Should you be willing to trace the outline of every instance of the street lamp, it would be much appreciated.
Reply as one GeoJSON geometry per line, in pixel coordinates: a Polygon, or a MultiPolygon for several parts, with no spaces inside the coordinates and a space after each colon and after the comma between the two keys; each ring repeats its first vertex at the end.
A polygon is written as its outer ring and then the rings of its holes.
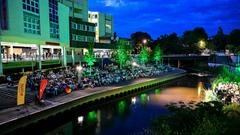
{"type": "Polygon", "coordinates": [[[143,44],[145,45],[147,43],[147,39],[143,39],[143,44]]]}
{"type": "Polygon", "coordinates": [[[81,78],[81,74],[83,67],[80,65],[79,64],[76,68],[76,69],[78,73],[78,81],[80,84],[81,78]]]}
{"type": "Polygon", "coordinates": [[[135,61],[134,63],[133,61],[132,66],[135,67],[139,66],[135,61]]]}
{"type": "Polygon", "coordinates": [[[199,47],[200,49],[204,49],[206,46],[206,45],[205,41],[201,40],[199,42],[199,47]]]}

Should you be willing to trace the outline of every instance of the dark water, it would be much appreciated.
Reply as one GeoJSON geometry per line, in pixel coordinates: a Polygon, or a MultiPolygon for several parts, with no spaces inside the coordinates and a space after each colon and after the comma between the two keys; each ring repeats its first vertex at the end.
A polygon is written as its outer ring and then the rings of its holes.
{"type": "MultiPolygon", "coordinates": [[[[168,110],[166,109],[165,105],[172,102],[177,102],[182,101],[187,103],[191,101],[201,101],[202,98],[200,90],[209,82],[209,78],[202,78],[195,76],[188,76],[166,83],[154,89],[134,95],[123,98],[107,103],[101,104],[91,108],[85,108],[73,113],[75,115],[65,117],[66,121],[62,122],[54,121],[54,125],[51,124],[50,129],[47,123],[35,126],[40,129],[34,129],[40,131],[42,131],[44,135],[135,135],[142,134],[144,130],[151,127],[152,120],[157,117],[169,114],[168,110]],[[48,129],[45,131],[41,130],[43,129],[48,129]]],[[[27,130],[31,127],[26,127],[23,131],[27,130]]],[[[59,120],[64,118],[58,118],[59,120]]]]}

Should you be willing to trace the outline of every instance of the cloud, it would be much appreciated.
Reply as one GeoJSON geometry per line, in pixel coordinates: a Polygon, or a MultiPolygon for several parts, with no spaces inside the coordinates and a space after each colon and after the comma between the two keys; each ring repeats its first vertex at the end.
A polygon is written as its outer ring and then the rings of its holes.
{"type": "Polygon", "coordinates": [[[140,2],[142,4],[146,2],[140,1],[134,1],[120,0],[97,0],[97,3],[101,3],[102,4],[106,7],[110,7],[114,8],[125,7],[131,6],[133,8],[138,8],[136,7],[140,6],[140,2]]]}
{"type": "Polygon", "coordinates": [[[121,0],[103,0],[102,3],[105,3],[103,4],[107,7],[113,7],[117,8],[118,7],[125,6],[126,5],[125,1],[121,0]]]}
{"type": "Polygon", "coordinates": [[[146,22],[146,24],[158,23],[159,22],[163,20],[160,18],[156,18],[152,20],[146,22]]]}
{"type": "Polygon", "coordinates": [[[154,22],[160,22],[161,20],[161,18],[156,18],[155,17],[154,22]]]}

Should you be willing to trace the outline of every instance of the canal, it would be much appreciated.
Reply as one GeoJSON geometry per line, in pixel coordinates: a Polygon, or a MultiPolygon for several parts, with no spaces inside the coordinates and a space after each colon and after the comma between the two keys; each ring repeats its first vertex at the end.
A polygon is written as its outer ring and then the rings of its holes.
{"type": "Polygon", "coordinates": [[[102,103],[87,107],[81,107],[72,112],[49,118],[50,120],[41,121],[27,127],[19,129],[13,132],[14,134],[19,132],[27,134],[55,135],[127,135],[142,134],[146,129],[150,128],[153,120],[157,117],[162,116],[170,114],[165,106],[166,105],[172,102],[183,102],[188,103],[192,101],[200,102],[203,98],[201,89],[209,86],[209,77],[200,77],[193,75],[187,75],[187,76],[174,80],[168,82],[163,84],[156,88],[151,89],[146,91],[111,101],[106,103],[102,103]]]}

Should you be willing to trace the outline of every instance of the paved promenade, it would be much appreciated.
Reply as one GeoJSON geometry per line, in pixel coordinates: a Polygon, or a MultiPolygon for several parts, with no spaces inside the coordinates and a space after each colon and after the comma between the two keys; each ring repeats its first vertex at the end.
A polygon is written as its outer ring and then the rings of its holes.
{"type": "Polygon", "coordinates": [[[118,84],[109,86],[101,87],[89,88],[83,89],[85,90],[74,91],[70,94],[66,95],[62,95],[58,96],[45,100],[45,105],[43,106],[35,105],[35,103],[33,102],[23,106],[9,108],[7,109],[0,110],[0,126],[7,123],[24,117],[30,115],[58,106],[81,98],[96,94],[96,93],[100,93],[131,85],[133,85],[146,82],[155,80],[161,78],[163,78],[169,75],[180,74],[185,73],[185,71],[178,69],[177,70],[169,72],[162,73],[162,75],[158,77],[148,78],[144,78],[127,81],[122,82],[118,84]]]}

